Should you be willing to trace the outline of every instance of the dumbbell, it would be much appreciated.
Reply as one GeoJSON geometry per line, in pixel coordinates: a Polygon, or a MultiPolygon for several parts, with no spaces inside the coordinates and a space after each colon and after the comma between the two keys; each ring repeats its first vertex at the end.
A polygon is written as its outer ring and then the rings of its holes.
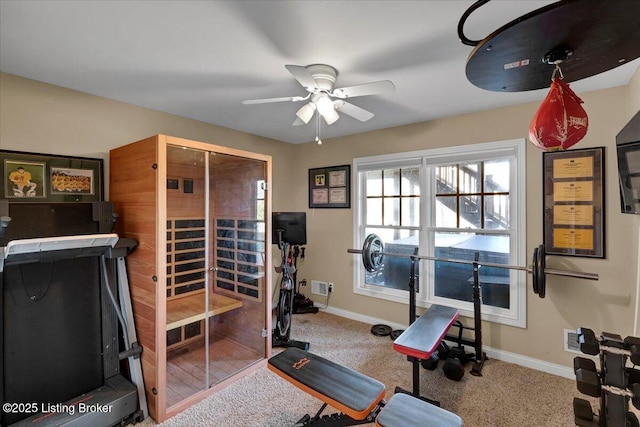
{"type": "Polygon", "coordinates": [[[435,351],[434,351],[429,359],[424,360],[420,361],[423,368],[429,370],[435,370],[437,367],[440,360],[446,360],[450,350],[449,346],[442,340],[435,351]]]}
{"type": "Polygon", "coordinates": [[[575,357],[574,360],[574,373],[576,373],[578,369],[585,369],[593,372],[597,372],[596,364],[595,363],[592,359],[588,359],[583,357],[575,357]]]}
{"type": "Polygon", "coordinates": [[[640,383],[635,383],[630,385],[630,387],[629,387],[633,394],[633,396],[631,399],[633,405],[636,409],[640,409],[640,383]]]}
{"type": "Polygon", "coordinates": [[[633,365],[640,365],[640,338],[636,337],[628,336],[624,340],[625,345],[627,346],[630,352],[630,359],[633,365]]]}
{"type": "Polygon", "coordinates": [[[464,375],[465,371],[464,369],[464,365],[467,361],[468,356],[463,347],[456,347],[451,349],[443,367],[443,371],[445,375],[448,379],[456,381],[460,381],[464,375]]]}
{"type": "Polygon", "coordinates": [[[581,357],[574,357],[574,370],[576,377],[577,389],[582,393],[594,397],[600,397],[601,393],[601,380],[596,368],[595,361],[581,357]]]}
{"type": "Polygon", "coordinates": [[[577,339],[580,346],[580,350],[584,353],[590,355],[597,355],[600,351],[598,339],[597,339],[593,330],[586,328],[581,327],[576,330],[578,338],[577,339]]]}
{"type": "Polygon", "coordinates": [[[628,387],[631,391],[633,393],[633,397],[631,399],[633,406],[640,410],[640,370],[635,368],[627,367],[626,370],[628,387]]]}
{"type": "Polygon", "coordinates": [[[574,397],[573,403],[574,415],[574,422],[577,426],[582,427],[598,427],[600,423],[596,420],[594,420],[594,414],[590,402],[580,398],[574,397]]]}

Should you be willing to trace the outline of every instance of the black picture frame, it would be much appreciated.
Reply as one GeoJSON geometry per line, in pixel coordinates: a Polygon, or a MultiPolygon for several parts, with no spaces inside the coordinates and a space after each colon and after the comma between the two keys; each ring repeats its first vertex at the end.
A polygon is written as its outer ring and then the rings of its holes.
{"type": "Polygon", "coordinates": [[[350,208],[351,192],[351,169],[350,165],[335,166],[309,169],[309,208],[350,208]]]}
{"type": "Polygon", "coordinates": [[[89,158],[24,152],[5,150],[0,150],[0,176],[2,180],[0,187],[0,199],[6,199],[10,202],[88,202],[104,200],[103,175],[103,160],[98,158],[89,158]]]}
{"type": "Polygon", "coordinates": [[[543,152],[543,230],[545,250],[546,254],[598,258],[605,258],[605,147],[596,147],[563,151],[543,152]]]}

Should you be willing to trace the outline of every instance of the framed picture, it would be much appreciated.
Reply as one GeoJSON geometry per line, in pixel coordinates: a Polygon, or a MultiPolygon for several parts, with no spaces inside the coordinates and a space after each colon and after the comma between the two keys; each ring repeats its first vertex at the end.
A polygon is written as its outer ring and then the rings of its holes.
{"type": "Polygon", "coordinates": [[[99,159],[30,153],[14,151],[0,150],[0,175],[2,179],[2,184],[0,188],[0,198],[5,198],[12,202],[40,202],[44,201],[59,202],[86,202],[103,200],[103,160],[99,159]]]}
{"type": "Polygon", "coordinates": [[[342,165],[338,166],[309,169],[309,208],[350,208],[350,165],[342,165]]]}
{"type": "Polygon", "coordinates": [[[601,258],[605,258],[605,244],[604,167],[604,147],[563,151],[543,152],[543,173],[544,245],[547,254],[601,258]]]}

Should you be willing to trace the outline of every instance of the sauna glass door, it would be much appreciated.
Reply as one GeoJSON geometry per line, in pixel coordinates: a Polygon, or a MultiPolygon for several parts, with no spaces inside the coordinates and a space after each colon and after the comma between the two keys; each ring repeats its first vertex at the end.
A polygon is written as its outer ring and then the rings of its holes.
{"type": "Polygon", "coordinates": [[[168,145],[167,150],[167,291],[167,371],[166,376],[167,408],[199,392],[210,388],[265,358],[267,353],[266,322],[267,302],[270,297],[267,293],[265,216],[267,211],[266,192],[267,165],[265,161],[186,147],[168,145]]]}
{"type": "Polygon", "coordinates": [[[208,388],[208,331],[207,320],[210,315],[208,296],[209,282],[209,249],[207,245],[210,226],[208,221],[207,174],[208,153],[201,150],[167,145],[166,216],[166,336],[167,346],[166,369],[166,406],[170,407],[195,394],[208,388]]]}
{"type": "Polygon", "coordinates": [[[210,319],[210,378],[212,384],[216,384],[266,357],[266,338],[263,332],[266,325],[267,287],[265,264],[265,213],[267,208],[265,195],[266,161],[217,153],[209,153],[210,222],[213,234],[211,241],[211,262],[214,267],[211,277],[211,298],[214,302],[212,315],[210,319]]]}

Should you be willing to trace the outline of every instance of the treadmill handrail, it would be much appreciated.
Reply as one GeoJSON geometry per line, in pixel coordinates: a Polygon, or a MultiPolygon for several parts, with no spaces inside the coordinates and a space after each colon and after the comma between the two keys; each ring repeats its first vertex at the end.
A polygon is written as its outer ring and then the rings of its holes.
{"type": "Polygon", "coordinates": [[[6,246],[3,255],[5,259],[13,255],[30,253],[45,252],[60,250],[89,248],[96,247],[108,247],[113,248],[119,239],[117,234],[111,233],[109,234],[99,234],[49,237],[43,238],[23,239],[10,241],[6,246]]]}

